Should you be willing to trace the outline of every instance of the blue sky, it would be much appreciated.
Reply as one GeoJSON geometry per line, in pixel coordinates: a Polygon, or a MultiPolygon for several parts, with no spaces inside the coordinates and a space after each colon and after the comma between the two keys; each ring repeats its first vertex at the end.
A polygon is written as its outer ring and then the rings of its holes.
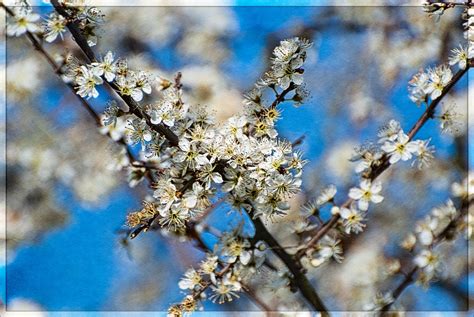
{"type": "MultiPolygon", "coordinates": [[[[111,290],[127,280],[128,270],[139,269],[132,263],[128,263],[125,271],[123,255],[117,252],[117,239],[116,230],[121,227],[127,210],[134,209],[138,203],[136,197],[127,194],[127,189],[124,185],[112,194],[109,205],[93,212],[84,209],[66,189],[59,189],[58,199],[60,203],[68,205],[72,211],[71,220],[64,228],[51,232],[40,242],[22,247],[18,252],[14,261],[7,268],[7,285],[8,297],[1,293],[2,298],[8,302],[16,298],[27,298],[33,300],[49,310],[100,310],[107,306],[111,295],[111,290]]],[[[248,83],[256,80],[263,70],[261,62],[267,34],[279,28],[288,21],[296,19],[306,22],[311,18],[313,11],[305,7],[244,8],[233,8],[239,22],[239,33],[231,45],[234,57],[225,66],[229,77],[235,79],[243,91],[249,88],[248,83]]],[[[312,99],[301,108],[285,107],[282,120],[278,126],[281,135],[293,140],[304,134],[312,136],[305,140],[305,154],[307,158],[317,160],[327,147],[324,140],[313,130],[324,121],[325,114],[318,105],[327,102],[331,95],[312,99]]],[[[416,107],[408,100],[406,88],[408,77],[401,79],[390,95],[390,101],[395,107],[394,112],[407,130],[412,125],[422,110],[416,107]]],[[[320,63],[338,63],[332,56],[333,50],[346,40],[343,33],[333,33],[329,30],[320,34],[318,59],[320,63]]],[[[434,291],[428,294],[439,309],[453,304],[443,293],[434,291]]],[[[181,295],[177,287],[163,295],[156,306],[166,307],[167,303],[179,299],[181,295]]],[[[418,134],[421,139],[439,133],[435,123],[431,122],[418,134]]],[[[441,153],[449,154],[452,150],[450,144],[441,138],[433,140],[441,153]]],[[[155,253],[160,256],[166,256],[169,252],[163,239],[157,239],[155,253]]],[[[54,104],[56,95],[47,93],[43,99],[46,108],[54,104]]],[[[182,268],[177,267],[172,270],[169,278],[178,281],[182,268]]],[[[288,1],[261,1],[257,4],[265,5],[288,4],[288,1]]],[[[363,137],[375,136],[376,128],[363,130],[363,137]]],[[[342,127],[338,137],[345,138],[350,129],[342,127]]],[[[316,1],[299,1],[301,5],[314,5],[316,1]]],[[[236,1],[236,5],[248,5],[249,1],[236,1]]],[[[87,316],[101,316],[101,313],[92,313],[87,316]]],[[[316,80],[316,77],[308,76],[308,81],[316,80]]],[[[166,58],[157,54],[156,59],[166,58]]],[[[459,85],[465,87],[466,81],[459,85]]]]}

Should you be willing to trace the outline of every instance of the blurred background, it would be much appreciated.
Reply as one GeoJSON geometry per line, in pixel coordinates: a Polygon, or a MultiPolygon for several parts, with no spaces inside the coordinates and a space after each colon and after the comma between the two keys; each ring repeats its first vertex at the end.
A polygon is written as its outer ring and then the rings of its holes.
{"type": "MultiPolygon", "coordinates": [[[[277,124],[280,137],[293,141],[305,137],[300,147],[308,161],[304,173],[303,192],[294,199],[292,213],[269,226],[283,245],[292,245],[292,238],[285,228],[304,202],[316,197],[327,184],[335,184],[339,190],[335,200],[342,200],[358,179],[350,159],[356,147],[368,141],[376,141],[377,130],[392,118],[398,120],[407,132],[424,110],[408,100],[407,83],[419,69],[446,62],[451,49],[464,42],[460,9],[449,10],[437,24],[418,7],[321,7],[100,7],[106,18],[95,51],[103,55],[109,50],[122,57],[127,57],[131,68],[147,70],[158,76],[172,78],[176,72],[182,71],[186,102],[208,106],[221,121],[242,110],[242,94],[250,89],[267,68],[272,49],[283,39],[299,35],[315,42],[305,65],[306,88],[311,93],[302,107],[283,106],[283,119],[277,124]]],[[[141,199],[152,192],[143,185],[129,189],[125,172],[114,169],[119,149],[99,132],[77,100],[25,38],[8,38],[6,54],[6,133],[6,223],[0,226],[6,233],[7,255],[2,269],[6,277],[6,292],[2,289],[1,298],[10,310],[83,311],[163,311],[183,296],[176,284],[186,269],[198,263],[204,255],[190,244],[158,232],[148,232],[131,241],[124,240],[124,221],[127,213],[140,208],[141,199]]],[[[343,241],[346,258],[341,265],[335,262],[310,271],[308,275],[331,310],[362,310],[378,291],[392,289],[397,280],[387,279],[382,274],[385,258],[411,258],[398,246],[404,236],[413,230],[416,222],[449,197],[451,184],[466,177],[468,163],[467,124],[468,81],[465,77],[444,100],[446,106],[456,104],[457,112],[463,114],[455,134],[441,134],[439,122],[431,121],[419,132],[418,139],[431,139],[436,148],[436,159],[430,169],[418,171],[407,162],[398,164],[383,175],[385,201],[371,208],[366,231],[343,241]]],[[[446,249],[445,276],[428,289],[413,285],[398,300],[406,310],[465,310],[468,299],[467,241],[459,241],[446,249]]],[[[258,294],[270,306],[285,310],[305,309],[295,296],[281,298],[272,287],[263,287],[258,294]]],[[[214,305],[208,300],[204,305],[206,311],[259,310],[243,294],[241,299],[227,305],[214,305]]],[[[209,225],[225,229],[235,223],[235,216],[223,205],[208,220],[209,225]]],[[[68,52],[81,56],[67,33],[64,41],[45,45],[53,55],[68,52]]],[[[100,98],[89,101],[97,111],[103,111],[107,100],[104,90],[100,98]]],[[[322,217],[329,217],[329,210],[322,210],[322,217]]],[[[38,11],[50,12],[49,6],[38,11]]]]}

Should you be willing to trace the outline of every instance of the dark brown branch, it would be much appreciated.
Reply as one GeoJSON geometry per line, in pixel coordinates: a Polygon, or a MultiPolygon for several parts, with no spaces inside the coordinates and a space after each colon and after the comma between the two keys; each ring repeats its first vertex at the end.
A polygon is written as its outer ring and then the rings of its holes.
{"type": "MultiPolygon", "coordinates": [[[[275,253],[280,257],[295,277],[295,281],[306,299],[310,302],[313,307],[327,316],[327,310],[305,276],[301,271],[300,264],[296,265],[291,258],[278,244],[268,231],[267,232],[264,226],[266,239],[271,242],[275,253]]],[[[58,13],[65,17],[68,21],[67,27],[78,45],[84,53],[90,62],[96,62],[97,58],[82,34],[76,22],[70,18],[69,14],[65,8],[56,0],[52,0],[51,2],[58,13]]],[[[119,95],[129,107],[130,111],[138,117],[146,120],[147,124],[160,134],[164,135],[172,146],[177,146],[179,141],[177,136],[168,128],[162,124],[158,125],[153,125],[148,117],[140,109],[138,104],[129,96],[119,95]]],[[[275,99],[269,108],[274,108],[280,103],[285,101],[285,96],[296,88],[292,82],[290,86],[277,95],[275,99]]],[[[198,243],[199,247],[205,247],[193,225],[186,227],[187,234],[191,235],[198,243]]],[[[136,237],[141,232],[148,229],[156,219],[154,216],[147,224],[136,229],[131,234],[131,238],[136,237]]],[[[119,90],[116,84],[105,82],[114,90],[117,94],[119,90]]],[[[175,85],[180,88],[180,74],[178,74],[175,80],[175,85]]]]}
{"type": "Polygon", "coordinates": [[[285,96],[292,91],[295,90],[296,86],[292,81],[289,86],[284,90],[280,93],[276,93],[276,97],[275,99],[269,107],[271,109],[275,108],[277,105],[285,101],[285,96]]]}
{"type": "Polygon", "coordinates": [[[255,227],[255,233],[254,241],[262,240],[266,242],[272,250],[285,264],[293,275],[293,281],[301,292],[304,297],[310,305],[324,316],[329,316],[328,311],[322,301],[305,275],[302,267],[299,261],[287,253],[276,240],[268,231],[260,218],[252,220],[255,227]]]}
{"type": "MultiPolygon", "coordinates": [[[[177,146],[179,141],[178,136],[171,131],[168,127],[161,123],[157,125],[152,124],[148,116],[140,110],[139,104],[129,96],[120,94],[119,91],[119,87],[114,83],[110,83],[107,81],[103,81],[116,92],[129,107],[130,111],[139,118],[145,119],[147,124],[154,130],[166,138],[171,146],[177,146]]],[[[96,62],[97,59],[93,51],[88,44],[87,40],[82,34],[78,26],[77,22],[72,19],[66,9],[56,0],[52,0],[51,2],[57,12],[67,20],[68,22],[66,26],[75,40],[77,44],[84,53],[89,61],[90,62],[96,62]]]]}

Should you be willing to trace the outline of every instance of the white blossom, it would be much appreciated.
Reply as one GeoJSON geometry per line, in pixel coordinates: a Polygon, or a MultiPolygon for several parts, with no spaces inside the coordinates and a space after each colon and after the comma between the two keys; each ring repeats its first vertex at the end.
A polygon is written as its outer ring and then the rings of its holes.
{"type": "Polygon", "coordinates": [[[200,274],[194,269],[190,269],[185,272],[185,277],[181,279],[181,280],[178,284],[180,289],[184,290],[189,289],[193,290],[196,286],[200,286],[202,282],[202,278],[200,274]]]}
{"type": "Polygon", "coordinates": [[[435,146],[429,145],[431,139],[427,139],[429,140],[420,140],[414,141],[417,147],[415,154],[417,156],[416,160],[413,161],[412,166],[416,164],[418,169],[421,169],[425,167],[429,167],[433,161],[434,157],[433,153],[435,152],[434,147],[435,146]]]}
{"type": "Polygon", "coordinates": [[[401,127],[399,122],[395,120],[390,120],[385,126],[380,129],[377,135],[379,138],[378,143],[392,142],[396,140],[398,138],[401,127]]]}
{"type": "Polygon", "coordinates": [[[97,62],[90,64],[93,68],[96,75],[100,76],[104,76],[105,78],[108,82],[112,82],[115,78],[116,76],[115,71],[116,73],[116,66],[114,60],[114,56],[112,52],[108,51],[104,58],[102,62],[97,62]]]}
{"type": "Polygon", "coordinates": [[[379,203],[383,201],[383,197],[379,194],[382,190],[382,186],[380,181],[374,181],[373,183],[367,179],[363,179],[360,184],[360,188],[355,187],[351,188],[349,192],[349,197],[357,201],[358,202],[358,206],[361,211],[366,211],[368,208],[370,202],[379,203]]]}
{"type": "Polygon", "coordinates": [[[116,125],[120,109],[117,104],[116,101],[111,101],[113,102],[110,102],[105,110],[104,115],[102,119],[103,124],[106,126],[111,125],[115,126],[116,125]]]}
{"type": "Polygon", "coordinates": [[[152,90],[149,73],[148,75],[145,71],[140,71],[136,74],[133,74],[133,81],[135,84],[135,86],[131,94],[132,98],[136,101],[141,101],[143,98],[143,93],[147,94],[151,94],[152,90]]]}
{"type": "Polygon", "coordinates": [[[88,99],[92,97],[97,98],[99,94],[96,88],[97,85],[102,85],[103,81],[100,77],[95,74],[93,70],[85,66],[80,66],[80,72],[75,79],[76,84],[78,85],[77,90],[77,94],[83,97],[88,99]]]}
{"type": "Polygon", "coordinates": [[[380,164],[383,153],[379,150],[374,148],[372,144],[368,144],[370,145],[363,146],[356,150],[356,154],[351,157],[350,161],[357,162],[355,169],[355,173],[360,173],[371,170],[371,168],[380,164]]]}
{"type": "Polygon", "coordinates": [[[363,231],[366,225],[363,223],[365,219],[364,218],[364,214],[354,206],[349,207],[351,208],[340,208],[340,216],[343,221],[343,225],[347,234],[352,232],[357,234],[363,231]]]}
{"type": "Polygon", "coordinates": [[[473,50],[469,48],[469,53],[466,48],[461,45],[460,44],[459,48],[455,48],[451,50],[451,55],[449,58],[449,65],[454,66],[454,65],[458,65],[459,69],[463,70],[467,68],[468,59],[470,59],[474,57],[473,50]]]}
{"type": "Polygon", "coordinates": [[[444,89],[448,84],[451,80],[453,76],[451,69],[445,65],[441,65],[433,69],[429,69],[428,72],[430,79],[426,91],[430,96],[432,100],[434,100],[440,97],[444,89]]]}
{"type": "Polygon", "coordinates": [[[160,214],[162,218],[159,220],[160,226],[166,226],[169,230],[173,231],[177,231],[182,230],[185,226],[186,222],[188,221],[190,217],[189,210],[183,206],[174,204],[168,209],[161,209],[160,214]]]}
{"type": "Polygon", "coordinates": [[[343,254],[342,248],[340,245],[341,241],[326,235],[320,242],[317,247],[316,256],[312,256],[310,261],[311,265],[317,267],[321,265],[328,260],[332,258],[337,262],[341,263],[343,259],[342,253],[343,254]]]}
{"type": "Polygon", "coordinates": [[[410,96],[411,101],[415,102],[418,106],[422,103],[427,101],[428,89],[430,77],[427,73],[421,71],[412,77],[409,83],[409,88],[408,88],[410,96]]]}
{"type": "Polygon", "coordinates": [[[414,142],[410,142],[409,138],[403,131],[399,131],[397,138],[393,141],[386,141],[381,148],[383,151],[389,154],[390,158],[389,161],[391,165],[397,162],[401,159],[402,161],[406,161],[412,158],[412,154],[418,150],[418,145],[414,142]]]}
{"type": "Polygon", "coordinates": [[[220,281],[218,281],[216,285],[211,285],[211,290],[212,288],[213,294],[209,298],[214,302],[221,304],[232,301],[234,297],[238,297],[240,296],[236,293],[242,289],[239,283],[233,282],[226,276],[220,281]]]}
{"type": "Polygon", "coordinates": [[[63,33],[66,32],[66,20],[62,15],[54,13],[52,13],[45,22],[44,25],[44,37],[46,41],[50,43],[54,41],[58,36],[59,35],[62,40],[63,36],[63,33]]]}
{"type": "Polygon", "coordinates": [[[152,141],[152,133],[146,123],[147,122],[143,119],[136,118],[128,121],[128,132],[127,134],[129,143],[133,145],[139,143],[141,144],[143,149],[146,142],[152,141]]]}

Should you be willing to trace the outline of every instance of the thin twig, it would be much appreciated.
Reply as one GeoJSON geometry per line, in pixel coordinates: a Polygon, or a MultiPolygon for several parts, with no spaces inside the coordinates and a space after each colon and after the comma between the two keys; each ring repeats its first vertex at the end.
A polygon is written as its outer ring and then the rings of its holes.
{"type": "Polygon", "coordinates": [[[197,217],[194,221],[195,226],[205,220],[210,213],[211,213],[219,206],[225,201],[225,197],[223,197],[221,198],[210,206],[204,210],[204,212],[197,217]]]}
{"type": "MultiPolygon", "coordinates": [[[[438,234],[433,243],[433,247],[437,245],[443,241],[447,236],[451,234],[452,230],[456,227],[460,220],[465,216],[468,211],[472,198],[463,200],[458,215],[453,219],[449,223],[446,227],[442,232],[438,234]]],[[[396,288],[391,292],[393,299],[394,300],[382,307],[381,311],[384,312],[388,311],[390,308],[400,296],[406,288],[412,284],[415,281],[414,276],[418,272],[419,268],[418,266],[414,266],[396,288]]]]}
{"type": "MultiPolygon", "coordinates": [[[[443,92],[437,99],[433,100],[424,112],[419,118],[410,130],[408,134],[409,140],[413,139],[421,128],[425,125],[427,121],[433,117],[436,108],[444,97],[467,72],[471,65],[469,61],[466,68],[457,72],[448,84],[443,88],[443,92]]],[[[331,217],[325,224],[307,244],[305,248],[303,248],[297,253],[296,257],[301,258],[307,250],[316,244],[321,238],[325,236],[328,231],[335,227],[340,217],[339,213],[331,217]]],[[[368,178],[373,181],[391,166],[388,157],[384,156],[380,165],[372,170],[368,178]]],[[[349,198],[339,207],[344,208],[349,208],[354,199],[349,198]]]]}
{"type": "Polygon", "coordinates": [[[295,90],[296,86],[292,81],[289,86],[280,93],[278,94],[275,89],[276,94],[276,98],[275,99],[269,107],[271,109],[275,108],[277,105],[285,101],[285,96],[292,91],[295,90]]]}

